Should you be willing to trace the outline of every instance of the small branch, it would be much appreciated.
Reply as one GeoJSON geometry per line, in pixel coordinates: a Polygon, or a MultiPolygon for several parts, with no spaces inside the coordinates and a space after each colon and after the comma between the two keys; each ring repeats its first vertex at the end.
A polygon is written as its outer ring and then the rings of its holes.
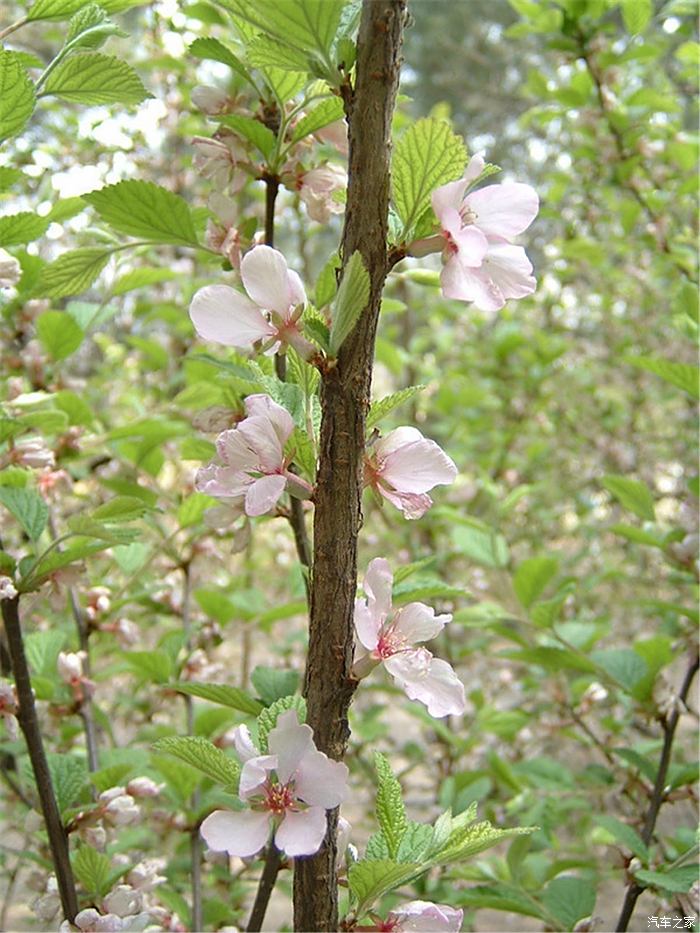
{"type": "Polygon", "coordinates": [[[271,840],[266,854],[265,861],[256,896],[248,924],[246,928],[247,933],[260,933],[267,908],[282,862],[281,853],[271,840]]]}
{"type": "MultiPolygon", "coordinates": [[[[640,836],[648,847],[652,839],[660,808],[664,802],[667,777],[675,734],[681,714],[682,709],[685,705],[691,685],[700,665],[700,657],[696,655],[690,663],[687,669],[671,715],[663,720],[662,724],[664,739],[655,782],[644,821],[644,826],[640,836]]],[[[626,931],[638,898],[645,888],[633,880],[627,889],[616,930],[620,933],[626,931]]]]}
{"type": "Polygon", "coordinates": [[[4,29],[0,31],[0,41],[5,39],[8,36],[20,28],[28,22],[28,17],[24,17],[13,23],[4,29]]]}
{"type": "Polygon", "coordinates": [[[61,820],[42,739],[22,636],[19,613],[19,596],[2,601],[2,613],[19,704],[18,720],[26,741],[46,826],[64,916],[72,924],[78,911],[78,902],[69,855],[68,837],[61,820]]]}

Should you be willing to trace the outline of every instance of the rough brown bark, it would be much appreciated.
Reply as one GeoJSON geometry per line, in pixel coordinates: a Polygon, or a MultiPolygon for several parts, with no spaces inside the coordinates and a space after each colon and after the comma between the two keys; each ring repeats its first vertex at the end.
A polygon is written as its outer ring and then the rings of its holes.
{"type": "MultiPolygon", "coordinates": [[[[315,495],[314,552],[310,618],[310,635],[305,687],[309,723],[314,730],[316,746],[334,759],[343,759],[349,735],[347,713],[357,683],[350,679],[353,647],[353,615],[357,578],[357,541],[361,523],[362,465],[377,321],[384,282],[389,268],[386,243],[389,193],[390,131],[399,77],[401,40],[406,13],[405,0],[364,0],[358,39],[356,85],[344,95],[349,129],[349,184],[342,244],[343,267],[357,249],[361,252],[370,277],[370,299],[355,328],[341,348],[336,367],[329,370],[322,381],[322,415],[319,468],[315,495]]],[[[330,814],[326,841],[317,855],[296,860],[294,890],[295,929],[303,931],[332,931],[338,928],[335,832],[338,811],[330,814]]]]}

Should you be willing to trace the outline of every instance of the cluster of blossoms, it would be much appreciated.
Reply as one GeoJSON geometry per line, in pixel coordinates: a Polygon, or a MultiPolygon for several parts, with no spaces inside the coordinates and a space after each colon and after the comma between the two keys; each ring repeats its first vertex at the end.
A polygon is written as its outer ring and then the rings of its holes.
{"type": "Polygon", "coordinates": [[[471,185],[479,179],[485,167],[484,159],[478,154],[470,160],[463,178],[436,188],[432,195],[432,206],[441,228],[437,236],[414,242],[409,249],[411,255],[421,256],[431,252],[442,251],[444,265],[441,275],[441,286],[445,297],[472,302],[482,311],[495,311],[503,307],[507,299],[519,299],[533,293],[536,285],[531,264],[523,248],[512,243],[512,239],[527,229],[537,214],[540,205],[537,193],[530,185],[519,183],[506,183],[491,185],[466,193],[471,185]]]}
{"type": "Polygon", "coordinates": [[[405,904],[392,910],[384,921],[374,918],[378,921],[373,929],[382,933],[457,933],[461,928],[463,917],[463,910],[444,905],[439,905],[424,901],[416,900],[405,904]]]}
{"type": "Polygon", "coordinates": [[[378,558],[370,562],[363,585],[366,598],[356,600],[354,620],[359,650],[351,673],[358,679],[365,677],[377,666],[382,664],[399,687],[403,689],[409,698],[423,703],[432,717],[459,715],[465,712],[465,689],[450,664],[433,656],[421,643],[434,639],[452,618],[451,614],[436,615],[433,609],[420,602],[414,602],[395,610],[392,605],[393,576],[386,559],[378,558]]]}
{"type": "Polygon", "coordinates": [[[237,728],[234,738],[236,749],[243,763],[240,778],[239,795],[251,808],[243,811],[215,811],[204,820],[201,827],[202,836],[211,849],[245,858],[254,855],[266,846],[272,829],[276,846],[291,857],[314,854],[320,847],[326,833],[326,810],[339,806],[347,794],[348,766],[330,759],[314,746],[312,729],[307,724],[299,724],[296,710],[288,710],[280,715],[268,738],[268,754],[261,754],[253,743],[249,732],[244,725],[237,728]]]}

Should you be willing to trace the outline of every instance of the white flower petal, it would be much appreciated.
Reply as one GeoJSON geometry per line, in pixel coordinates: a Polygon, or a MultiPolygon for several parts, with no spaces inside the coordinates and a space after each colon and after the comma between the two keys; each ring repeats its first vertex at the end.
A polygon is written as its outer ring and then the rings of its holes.
{"type": "Polygon", "coordinates": [[[400,492],[420,494],[426,493],[436,485],[452,483],[457,475],[457,468],[449,456],[432,440],[423,438],[393,451],[385,460],[380,477],[400,492]]]}
{"type": "Polygon", "coordinates": [[[286,485],[286,478],[278,473],[255,479],[247,489],[245,503],[245,510],[247,515],[253,517],[267,513],[274,507],[283,493],[286,485]]]}
{"type": "Polygon", "coordinates": [[[284,785],[290,780],[304,756],[308,753],[314,751],[313,732],[309,725],[299,723],[296,711],[292,709],[283,713],[278,717],[275,727],[270,731],[268,739],[268,748],[278,759],[277,775],[284,785]]]}
{"type": "Polygon", "coordinates": [[[257,456],[257,469],[263,473],[271,473],[276,472],[282,468],[284,461],[284,455],[283,446],[272,422],[265,416],[253,415],[241,421],[236,429],[239,437],[244,439],[247,445],[257,456]]]}
{"type": "Polygon", "coordinates": [[[518,299],[533,293],[536,287],[536,281],[532,273],[532,265],[522,247],[503,243],[491,244],[485,259],[482,270],[495,284],[506,299],[518,299]]]}
{"type": "Polygon", "coordinates": [[[464,177],[436,188],[432,193],[431,198],[431,203],[434,211],[437,217],[441,222],[446,213],[451,210],[458,211],[460,205],[462,201],[467,185],[467,181],[464,177]]]}
{"type": "Polygon", "coordinates": [[[367,604],[376,624],[382,625],[386,619],[392,607],[392,597],[393,575],[385,558],[374,558],[369,565],[363,583],[363,588],[368,597],[367,604]]]}
{"type": "Polygon", "coordinates": [[[333,760],[315,748],[305,754],[297,767],[294,780],[295,796],[312,806],[329,809],[341,805],[347,794],[348,768],[344,763],[333,760]]]}
{"type": "Polygon", "coordinates": [[[243,763],[251,759],[260,756],[260,753],[253,743],[250,731],[246,725],[241,724],[234,730],[233,737],[234,745],[239,758],[243,763]]]}
{"type": "Polygon", "coordinates": [[[282,445],[287,441],[294,428],[293,419],[287,410],[272,400],[268,395],[262,394],[247,396],[245,403],[246,411],[249,416],[257,415],[266,417],[271,423],[282,445]]]}
{"type": "Polygon", "coordinates": [[[263,848],[268,839],[270,814],[266,812],[245,810],[241,811],[216,811],[208,816],[203,822],[200,829],[201,834],[209,848],[215,851],[225,851],[229,854],[243,858],[252,856],[263,848]]]}
{"type": "Polygon", "coordinates": [[[539,199],[535,190],[530,185],[519,183],[504,183],[484,187],[470,193],[466,198],[464,203],[475,216],[474,224],[488,236],[502,237],[509,239],[523,232],[532,223],[539,209],[539,199]]]}
{"type": "Polygon", "coordinates": [[[267,310],[273,310],[286,317],[290,307],[294,302],[287,263],[281,252],[265,245],[258,245],[248,252],[241,261],[241,277],[247,293],[256,305],[267,310]]]}
{"type": "Polygon", "coordinates": [[[357,637],[361,645],[370,651],[374,650],[377,646],[379,635],[382,625],[382,621],[381,617],[371,611],[365,600],[357,599],[355,603],[354,622],[357,637]]]}
{"type": "Polygon", "coordinates": [[[315,854],[319,849],[326,834],[326,814],[324,809],[319,807],[312,807],[307,810],[298,812],[287,811],[283,820],[275,835],[275,842],[278,848],[291,857],[295,857],[315,854]]]}
{"type": "Polygon", "coordinates": [[[258,308],[248,298],[226,285],[212,285],[200,289],[193,298],[189,310],[190,317],[199,336],[206,340],[241,349],[249,348],[258,340],[274,336],[277,331],[265,319],[258,308]]]}
{"type": "Polygon", "coordinates": [[[420,602],[413,602],[400,609],[396,615],[394,624],[397,631],[406,639],[407,643],[413,645],[429,641],[435,638],[452,618],[451,614],[436,615],[434,609],[420,602]]]}
{"type": "Polygon", "coordinates": [[[429,714],[437,718],[445,716],[462,714],[465,709],[465,694],[463,685],[450,665],[443,660],[434,658],[425,648],[397,653],[386,660],[384,664],[387,670],[410,699],[418,700],[427,707],[429,714]]]}
{"type": "Polygon", "coordinates": [[[273,755],[257,755],[256,757],[250,758],[244,762],[239,779],[239,795],[243,800],[253,795],[265,784],[269,772],[277,769],[277,758],[273,755]]]}
{"type": "Polygon", "coordinates": [[[398,925],[394,928],[397,932],[404,931],[408,933],[457,933],[461,928],[463,917],[463,910],[444,905],[437,905],[429,902],[416,900],[394,909],[389,916],[399,920],[398,925]]]}

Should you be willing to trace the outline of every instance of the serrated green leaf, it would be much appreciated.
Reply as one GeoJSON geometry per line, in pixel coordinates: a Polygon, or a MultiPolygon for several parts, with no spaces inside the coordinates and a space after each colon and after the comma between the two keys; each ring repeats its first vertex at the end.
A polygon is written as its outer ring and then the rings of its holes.
{"type": "Polygon", "coordinates": [[[402,795],[401,785],[394,775],[385,756],[376,751],[375,756],[375,767],[377,772],[378,784],[376,799],[376,811],[377,820],[387,844],[389,856],[392,860],[396,858],[399,847],[408,825],[402,795]]]}
{"type": "Polygon", "coordinates": [[[276,142],[275,134],[266,126],[257,120],[240,114],[220,116],[220,122],[230,128],[258,149],[264,158],[268,159],[273,152],[276,142]]]}
{"type": "Polygon", "coordinates": [[[453,820],[453,829],[447,842],[436,852],[431,852],[430,865],[444,864],[463,861],[492,847],[505,839],[525,833],[534,832],[534,827],[521,827],[502,829],[495,827],[488,821],[484,821],[464,826],[458,824],[455,828],[453,820]]]}
{"type": "Polygon", "coordinates": [[[538,598],[549,582],[557,573],[558,561],[551,557],[541,556],[524,560],[519,565],[513,579],[514,588],[519,601],[525,608],[529,608],[538,598]]]}
{"type": "Polygon", "coordinates": [[[290,456],[293,450],[292,460],[300,468],[303,475],[312,483],[315,481],[316,467],[316,456],[314,448],[305,430],[295,427],[293,432],[288,441],[290,453],[290,456]]]}
{"type": "Polygon", "coordinates": [[[609,649],[591,652],[590,659],[601,668],[623,688],[626,692],[631,693],[642,679],[647,676],[649,670],[645,661],[638,653],[631,649],[609,649]]]}
{"type": "Polygon", "coordinates": [[[35,673],[45,677],[55,676],[57,659],[66,641],[66,634],[56,629],[46,631],[29,633],[24,639],[26,656],[31,669],[35,673]]]}
{"type": "Polygon", "coordinates": [[[168,737],[157,740],[153,747],[156,751],[173,756],[183,761],[221,785],[229,792],[236,793],[240,774],[240,766],[234,759],[230,758],[220,749],[203,737],[187,736],[189,737],[168,737]]]}
{"type": "Polygon", "coordinates": [[[47,218],[41,217],[30,211],[0,216],[0,247],[4,247],[29,243],[43,236],[50,224],[47,218]]]}
{"type": "Polygon", "coordinates": [[[32,489],[13,487],[0,487],[0,504],[4,505],[18,521],[22,528],[33,542],[37,541],[46,526],[49,513],[47,504],[38,492],[32,489]]]}
{"type": "Polygon", "coordinates": [[[292,142],[297,142],[344,117],[344,110],[342,100],[336,96],[323,101],[307,113],[297,124],[292,135],[292,142]]]}
{"type": "Polygon", "coordinates": [[[586,879],[570,876],[562,876],[551,880],[544,890],[542,901],[548,912],[552,914],[562,923],[563,929],[568,930],[573,929],[577,922],[592,915],[595,908],[596,894],[595,888],[586,879]]]}
{"type": "MultiPolygon", "coordinates": [[[[28,17],[29,21],[46,20],[55,20],[68,19],[82,7],[85,6],[86,0],[36,0],[29,11],[28,17]]],[[[106,13],[117,13],[144,4],[148,0],[100,0],[100,5],[106,13]]]]}
{"type": "Polygon", "coordinates": [[[609,474],[601,478],[601,485],[617,499],[622,506],[644,520],[655,521],[654,501],[651,492],[645,484],[625,476],[609,474]]]}
{"type": "Polygon", "coordinates": [[[277,72],[293,74],[305,73],[309,67],[309,61],[307,53],[284,43],[270,36],[259,35],[249,44],[247,57],[250,64],[263,72],[277,72]]]}
{"type": "Polygon", "coordinates": [[[267,753],[267,742],[269,733],[274,728],[280,714],[290,709],[295,709],[300,723],[306,722],[306,703],[304,698],[298,695],[294,695],[281,698],[277,700],[259,714],[257,721],[259,747],[263,754],[267,753]]]}
{"type": "MultiPolygon", "coordinates": [[[[12,188],[16,183],[22,179],[23,175],[22,171],[19,169],[6,166],[0,166],[0,192],[5,192],[12,188]]],[[[2,57],[0,53],[0,63],[2,57]]],[[[0,120],[2,119],[0,115],[0,120]]]]}
{"type": "Polygon", "coordinates": [[[673,868],[666,871],[652,871],[643,869],[635,871],[635,878],[647,886],[651,886],[674,893],[686,893],[698,879],[698,870],[697,865],[686,865],[673,868]]]}
{"type": "Polygon", "coordinates": [[[76,802],[88,785],[88,772],[84,761],[69,754],[51,754],[47,757],[58,808],[62,814],[76,802]]]}
{"type": "Polygon", "coordinates": [[[505,567],[510,559],[507,544],[503,536],[481,522],[474,520],[466,520],[452,529],[453,542],[456,549],[478,563],[492,567],[505,567]]]}
{"type": "Polygon", "coordinates": [[[407,129],[396,145],[393,156],[391,174],[393,203],[397,213],[403,224],[403,238],[409,237],[411,228],[429,207],[431,193],[437,187],[460,177],[464,169],[467,154],[462,139],[454,134],[445,121],[430,117],[418,121],[407,129]]]}
{"type": "Polygon", "coordinates": [[[88,3],[71,17],[65,41],[66,45],[70,45],[71,49],[81,48],[96,50],[111,36],[116,35],[124,38],[128,34],[106,18],[105,11],[97,3],[88,3]]]}
{"type": "Polygon", "coordinates": [[[300,678],[298,672],[293,670],[282,670],[258,664],[251,674],[251,682],[265,704],[269,706],[278,700],[294,694],[298,688],[300,678]]]}
{"type": "Polygon", "coordinates": [[[56,298],[79,294],[88,288],[104,268],[109,260],[110,252],[98,247],[87,247],[66,252],[54,262],[46,266],[42,270],[36,294],[56,298]]]}
{"type": "Polygon", "coordinates": [[[226,5],[234,14],[290,48],[327,54],[335,37],[343,10],[344,0],[256,0],[256,4],[251,4],[244,0],[226,0],[226,5]]]}
{"type": "Polygon", "coordinates": [[[73,856],[71,861],[74,874],[77,879],[87,894],[100,897],[106,894],[108,890],[111,863],[108,857],[83,842],[73,856]]]}
{"type": "Polygon", "coordinates": [[[603,814],[593,816],[596,824],[602,827],[618,842],[644,862],[648,862],[649,856],[648,848],[637,831],[632,827],[611,816],[603,814]]]}
{"type": "Polygon", "coordinates": [[[372,402],[368,414],[366,424],[367,430],[370,430],[392,411],[399,406],[403,404],[425,389],[426,385],[417,385],[405,388],[389,395],[380,400],[372,402]]]}
{"type": "Polygon", "coordinates": [[[332,302],[337,290],[337,273],[341,266],[341,259],[336,251],[329,258],[322,269],[315,286],[314,301],[317,308],[322,308],[332,302]]]}
{"type": "Polygon", "coordinates": [[[652,0],[621,0],[622,12],[623,20],[626,28],[630,34],[636,35],[644,32],[653,14],[653,7],[652,0]]]}
{"type": "Polygon", "coordinates": [[[650,372],[684,391],[696,400],[700,397],[700,371],[697,366],[679,363],[662,358],[652,357],[626,357],[625,362],[637,368],[650,372]]]}
{"type": "Polygon", "coordinates": [[[361,314],[366,307],[369,299],[370,287],[370,279],[363,258],[359,251],[355,251],[346,265],[334,304],[329,340],[329,349],[332,356],[336,356],[343,343],[354,328],[361,314]]]}
{"type": "Polygon", "coordinates": [[[84,199],[93,206],[103,221],[119,232],[142,239],[165,244],[198,245],[192,218],[188,205],[181,197],[153,183],[137,180],[127,180],[84,195],[84,199]]]}
{"type": "Polygon", "coordinates": [[[228,685],[208,683],[182,682],[170,686],[180,693],[201,698],[223,706],[256,716],[262,711],[263,707],[260,703],[244,691],[228,685]]]}
{"type": "Polygon", "coordinates": [[[0,51],[0,142],[11,137],[18,135],[31,117],[35,104],[35,92],[34,85],[28,73],[18,60],[9,52],[0,51]]]}
{"type": "Polygon", "coordinates": [[[189,52],[196,57],[206,60],[212,60],[226,65],[246,80],[251,81],[247,71],[243,64],[229,48],[217,39],[210,37],[199,37],[189,47],[189,52]]]}
{"type": "Polygon", "coordinates": [[[117,280],[111,287],[111,293],[116,296],[125,294],[131,291],[148,286],[171,280],[177,277],[177,273],[170,269],[162,268],[139,267],[126,273],[117,280]]]}
{"type": "Polygon", "coordinates": [[[92,512],[92,518],[100,522],[115,522],[119,523],[133,521],[143,516],[148,509],[147,505],[142,499],[131,496],[118,496],[100,506],[92,512]]]}
{"type": "Polygon", "coordinates": [[[85,51],[73,54],[63,59],[48,76],[39,96],[57,96],[68,101],[91,105],[112,103],[129,104],[137,104],[151,96],[144,86],[135,70],[123,60],[97,52],[85,51]]]}
{"type": "Polygon", "coordinates": [[[124,654],[124,661],[132,671],[147,681],[158,684],[164,684],[168,682],[173,670],[173,663],[170,656],[163,651],[131,651],[124,654]]]}
{"type": "Polygon", "coordinates": [[[427,870],[427,866],[417,863],[396,863],[390,860],[360,860],[348,868],[348,880],[352,898],[357,902],[356,915],[360,920],[384,894],[409,882],[427,870]]]}
{"type": "Polygon", "coordinates": [[[52,359],[57,361],[64,359],[77,350],[83,341],[84,335],[83,331],[75,321],[68,313],[61,311],[46,311],[38,317],[36,324],[37,337],[52,359]]]}

